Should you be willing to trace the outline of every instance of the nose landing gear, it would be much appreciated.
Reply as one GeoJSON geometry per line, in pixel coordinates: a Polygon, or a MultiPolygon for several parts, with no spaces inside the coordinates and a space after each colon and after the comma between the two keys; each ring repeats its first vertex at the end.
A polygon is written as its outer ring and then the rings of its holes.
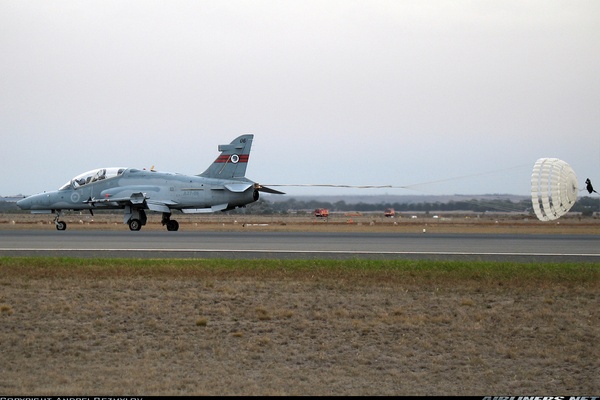
{"type": "Polygon", "coordinates": [[[57,230],[61,231],[66,230],[67,225],[66,222],[62,221],[59,221],[59,219],[61,215],[60,211],[57,211],[56,214],[56,218],[55,216],[54,223],[55,225],[57,230]]]}

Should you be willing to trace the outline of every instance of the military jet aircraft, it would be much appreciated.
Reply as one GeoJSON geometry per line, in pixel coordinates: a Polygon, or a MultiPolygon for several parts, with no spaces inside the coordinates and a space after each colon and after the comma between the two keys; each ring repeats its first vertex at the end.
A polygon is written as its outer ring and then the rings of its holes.
{"type": "Polygon", "coordinates": [[[30,210],[34,213],[56,213],[54,221],[57,230],[66,230],[67,224],[59,219],[63,210],[88,210],[93,214],[93,209],[124,209],[124,222],[133,231],[139,231],[147,222],[146,210],[162,213],[162,224],[170,231],[177,231],[179,227],[178,221],[171,219],[172,210],[178,210],[184,213],[206,213],[231,210],[237,207],[243,207],[258,200],[260,191],[279,195],[284,193],[261,185],[246,178],[245,174],[254,134],[247,134],[238,137],[229,144],[217,147],[221,153],[206,171],[198,175],[188,175],[150,170],[120,167],[100,168],[83,173],[73,178],[56,191],[49,191],[26,197],[16,203],[22,210],[30,210]]]}

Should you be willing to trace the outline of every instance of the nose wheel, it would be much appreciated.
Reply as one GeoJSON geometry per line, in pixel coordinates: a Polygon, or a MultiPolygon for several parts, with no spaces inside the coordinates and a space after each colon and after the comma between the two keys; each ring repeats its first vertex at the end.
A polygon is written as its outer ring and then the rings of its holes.
{"type": "Polygon", "coordinates": [[[59,221],[60,214],[58,211],[54,220],[55,225],[57,230],[62,231],[66,230],[67,225],[66,222],[62,221],[59,221]]]}

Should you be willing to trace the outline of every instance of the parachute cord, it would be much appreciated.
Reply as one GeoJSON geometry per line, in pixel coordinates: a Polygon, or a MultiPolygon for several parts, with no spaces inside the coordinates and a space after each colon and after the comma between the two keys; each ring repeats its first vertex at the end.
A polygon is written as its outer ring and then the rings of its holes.
{"type": "Polygon", "coordinates": [[[423,186],[450,181],[487,175],[496,174],[494,173],[504,172],[512,170],[519,169],[526,167],[529,167],[529,164],[524,164],[515,166],[503,169],[490,171],[486,172],[476,173],[478,174],[463,175],[461,176],[448,178],[440,180],[425,182],[400,187],[402,188],[416,190],[411,188],[418,186],[423,186]]]}
{"type": "MultiPolygon", "coordinates": [[[[326,187],[347,188],[370,189],[376,188],[405,189],[425,194],[434,195],[430,191],[424,190],[422,186],[428,186],[439,183],[487,175],[519,169],[526,167],[529,168],[530,164],[523,164],[517,166],[474,174],[465,175],[438,180],[425,182],[402,186],[390,185],[356,185],[334,184],[265,184],[265,186],[277,186],[300,187],[326,187]]],[[[501,206],[488,202],[471,198],[470,200],[459,200],[467,203],[499,211],[510,212],[528,212],[528,207],[524,208],[516,202],[514,206],[508,205],[501,206]]],[[[472,195],[476,197],[478,195],[472,195]]]]}
{"type": "Polygon", "coordinates": [[[528,163],[499,170],[496,170],[474,174],[465,175],[438,180],[399,186],[395,185],[357,185],[335,184],[264,184],[265,186],[282,187],[327,187],[348,188],[371,189],[375,188],[380,189],[384,188],[397,189],[402,189],[411,190],[424,193],[430,193],[418,187],[456,180],[487,175],[528,167],[529,167],[528,163]]]}

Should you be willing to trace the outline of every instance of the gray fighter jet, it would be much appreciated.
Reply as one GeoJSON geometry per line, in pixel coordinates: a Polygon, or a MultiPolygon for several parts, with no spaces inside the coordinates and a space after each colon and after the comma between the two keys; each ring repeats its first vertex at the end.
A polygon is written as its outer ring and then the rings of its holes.
{"type": "Polygon", "coordinates": [[[145,210],[162,212],[162,224],[170,231],[177,231],[179,227],[178,221],[171,219],[172,210],[178,210],[184,213],[206,213],[231,210],[237,207],[243,207],[258,200],[260,191],[277,194],[284,193],[263,186],[246,178],[245,174],[253,139],[253,134],[247,134],[238,137],[229,144],[219,146],[220,156],[200,175],[187,175],[150,170],[119,167],[95,169],[76,176],[56,191],[49,191],[26,197],[16,203],[22,210],[30,210],[34,213],[56,213],[55,222],[57,230],[65,230],[67,224],[59,219],[63,210],[89,210],[91,214],[96,209],[124,209],[124,223],[129,225],[130,230],[137,231],[148,222],[145,210]]]}

